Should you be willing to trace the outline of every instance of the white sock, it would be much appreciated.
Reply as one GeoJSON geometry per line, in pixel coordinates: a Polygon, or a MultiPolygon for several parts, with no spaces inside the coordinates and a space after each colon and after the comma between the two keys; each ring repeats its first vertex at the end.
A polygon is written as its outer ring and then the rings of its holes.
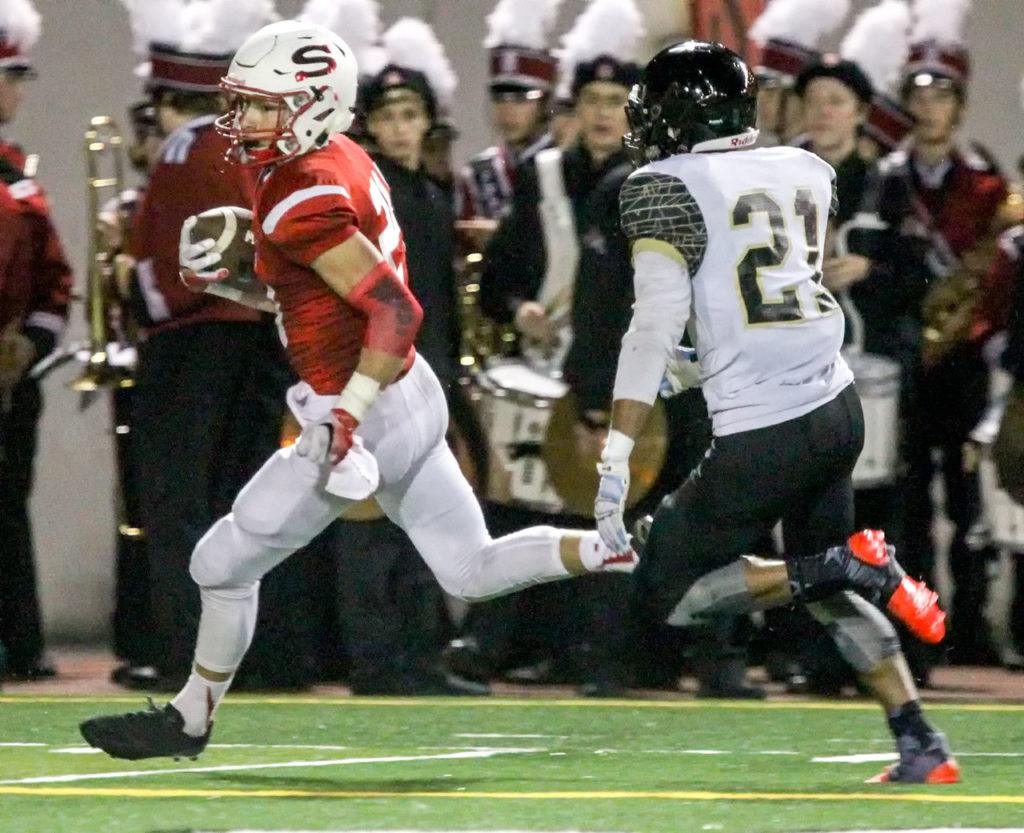
{"type": "Polygon", "coordinates": [[[611,557],[615,554],[606,547],[597,531],[581,533],[579,545],[579,554],[580,560],[586,570],[593,572],[601,568],[606,559],[611,557]]]}
{"type": "Polygon", "coordinates": [[[184,730],[186,734],[198,737],[204,735],[212,723],[216,709],[231,685],[233,675],[226,680],[219,682],[209,680],[201,676],[193,669],[184,687],[171,701],[171,705],[181,713],[184,719],[184,730]]]}
{"type": "Polygon", "coordinates": [[[230,686],[234,671],[240,665],[254,634],[258,609],[258,581],[247,586],[228,588],[201,588],[202,611],[199,624],[195,656],[195,665],[232,676],[221,682],[210,681],[193,670],[185,686],[170,703],[185,717],[185,733],[196,736],[205,734],[217,708],[230,686]]]}

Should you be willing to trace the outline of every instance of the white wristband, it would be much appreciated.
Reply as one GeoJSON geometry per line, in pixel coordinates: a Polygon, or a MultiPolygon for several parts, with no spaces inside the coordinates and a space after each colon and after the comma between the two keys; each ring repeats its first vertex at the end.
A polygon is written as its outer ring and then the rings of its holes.
{"type": "Polygon", "coordinates": [[[607,462],[619,460],[628,460],[635,444],[635,440],[622,432],[613,429],[609,432],[605,446],[602,452],[602,461],[607,462]]]}
{"type": "Polygon", "coordinates": [[[362,373],[354,372],[336,402],[335,407],[346,411],[354,417],[357,421],[362,422],[379,393],[381,385],[378,381],[362,373]]]}

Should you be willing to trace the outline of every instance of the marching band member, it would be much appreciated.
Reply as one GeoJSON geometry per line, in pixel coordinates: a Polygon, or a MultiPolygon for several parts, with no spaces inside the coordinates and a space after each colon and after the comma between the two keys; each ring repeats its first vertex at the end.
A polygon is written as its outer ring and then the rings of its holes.
{"type": "Polygon", "coordinates": [[[841,43],[840,52],[843,59],[853,62],[866,74],[873,88],[861,128],[858,151],[862,158],[871,161],[895,151],[912,131],[914,119],[899,100],[898,89],[903,67],[909,55],[909,38],[912,20],[911,12],[906,0],[882,0],[878,4],[863,11],[856,19],[841,43]]]}
{"type": "MultiPolygon", "coordinates": [[[[481,307],[488,316],[502,323],[513,323],[520,336],[520,351],[526,365],[542,373],[560,375],[571,341],[571,325],[584,237],[590,227],[593,195],[604,177],[627,161],[621,142],[626,126],[624,109],[629,90],[638,77],[637,52],[643,32],[641,16],[632,0],[593,0],[563,39],[556,96],[571,99],[579,122],[580,136],[568,149],[546,148],[534,154],[529,165],[518,168],[511,205],[487,246],[480,286],[481,307]]],[[[518,640],[519,623],[527,627],[538,613],[522,613],[526,605],[572,608],[575,614],[585,615],[580,598],[589,588],[551,587],[472,610],[468,635],[450,646],[447,655],[454,669],[479,677],[505,664],[518,640]]],[[[497,529],[511,531],[544,521],[581,527],[589,520],[569,513],[543,512],[514,503],[487,502],[488,521],[497,529]]],[[[543,652],[555,654],[557,666],[566,666],[567,620],[560,612],[561,626],[548,629],[543,652]]],[[[604,669],[589,661],[584,669],[584,684],[604,688],[604,669]]],[[[577,627],[588,644],[575,654],[600,660],[592,650],[593,629],[577,627]]],[[[589,437],[594,427],[581,427],[589,437]]]]}
{"type": "Polygon", "coordinates": [[[561,60],[561,86],[570,92],[580,124],[580,138],[564,152],[555,147],[535,156],[535,165],[521,173],[510,212],[503,220],[489,245],[479,298],[486,314],[501,322],[512,322],[521,335],[521,350],[535,366],[559,370],[571,338],[568,323],[579,255],[579,236],[587,224],[590,195],[603,176],[626,160],[621,141],[626,128],[624,107],[630,88],[638,78],[637,51],[643,31],[640,14],[632,0],[593,0],[565,37],[561,60]]]}
{"type": "Polygon", "coordinates": [[[427,136],[450,108],[458,81],[439,42],[427,23],[409,17],[400,19],[385,32],[382,40],[388,63],[363,86],[361,102],[366,133],[372,142],[371,155],[390,187],[396,216],[406,242],[409,286],[424,309],[424,321],[416,340],[417,350],[427,359],[447,390],[455,380],[459,337],[456,298],[454,217],[448,196],[429,177],[424,166],[424,146],[427,136]]]}
{"type": "Polygon", "coordinates": [[[553,144],[548,124],[558,62],[546,45],[562,0],[500,0],[488,18],[488,34],[484,42],[489,61],[491,118],[499,143],[479,153],[470,160],[460,177],[458,214],[461,219],[482,218],[498,220],[511,208],[517,169],[528,162],[537,152],[553,144]]]}
{"type": "MultiPolygon", "coordinates": [[[[457,80],[431,27],[416,18],[402,18],[381,35],[374,2],[347,0],[313,21],[307,11],[302,17],[353,37],[357,46],[350,42],[360,69],[359,118],[365,147],[389,186],[394,213],[405,240],[408,283],[424,310],[424,320],[416,340],[416,350],[428,360],[450,397],[455,380],[458,333],[454,267],[454,219],[450,198],[429,178],[424,165],[425,140],[451,102],[457,80]]],[[[457,694],[465,692],[436,671],[444,605],[439,587],[406,534],[378,511],[373,518],[340,520],[333,525],[327,540],[346,579],[339,586],[339,598],[350,660],[348,684],[356,694],[457,694]]]]}
{"type": "MultiPolygon", "coordinates": [[[[805,67],[796,78],[792,91],[800,101],[805,131],[800,146],[829,163],[834,169],[838,206],[832,225],[840,228],[857,214],[870,180],[875,175],[873,163],[861,156],[858,140],[874,94],[872,82],[858,64],[835,55],[825,55],[805,67]]],[[[797,629],[791,639],[807,689],[817,694],[837,694],[848,684],[855,684],[854,675],[823,628],[798,611],[789,624],[797,629]]],[[[858,490],[854,494],[857,525],[891,529],[892,515],[874,508],[893,496],[892,488],[858,490]]],[[[830,251],[823,265],[825,287],[836,290],[842,288],[837,279],[851,263],[867,263],[867,258],[845,252],[836,258],[830,251]]],[[[901,38],[905,51],[906,41],[897,27],[894,34],[901,38]]]]}
{"type": "MultiPolygon", "coordinates": [[[[961,36],[970,0],[938,5],[922,0],[914,4],[915,19],[909,60],[902,75],[902,103],[917,120],[907,147],[881,160],[876,213],[888,230],[880,233],[866,268],[850,272],[847,277],[858,305],[871,303],[874,313],[866,319],[865,350],[894,358],[903,367],[904,457],[909,472],[900,487],[905,515],[902,560],[911,574],[931,578],[936,563],[930,485],[936,472],[942,475],[946,494],[945,510],[955,527],[949,560],[956,588],[951,607],[951,656],[958,661],[987,662],[994,659],[982,614],[986,592],[984,557],[968,545],[968,532],[979,513],[977,477],[963,470],[961,448],[979,419],[987,401],[988,373],[983,359],[967,336],[970,320],[963,311],[947,317],[944,311],[948,294],[989,264],[984,249],[994,249],[995,220],[1008,192],[1004,178],[980,154],[959,147],[957,133],[966,107],[970,60],[961,36]],[[962,335],[946,326],[959,321],[965,324],[962,335]],[[937,470],[932,454],[941,450],[942,461],[937,470]]],[[[928,659],[909,654],[919,676],[927,675],[928,659]]]]}
{"type": "MultiPolygon", "coordinates": [[[[67,306],[73,279],[58,236],[53,226],[46,196],[34,178],[36,161],[0,134],[0,202],[6,263],[0,261],[0,543],[0,642],[7,646],[9,675],[29,679],[54,676],[55,671],[44,658],[42,626],[37,595],[29,502],[42,401],[39,382],[28,374],[31,367],[54,349],[67,321],[67,306]]],[[[28,81],[36,75],[26,54],[40,35],[40,17],[28,0],[10,0],[0,6],[0,128],[5,129],[15,118],[28,81]]]]}
{"type": "Polygon", "coordinates": [[[750,28],[749,38],[759,49],[759,58],[754,68],[758,83],[758,121],[762,131],[759,142],[764,146],[790,143],[801,133],[802,123],[799,98],[793,91],[795,80],[802,69],[820,60],[819,42],[840,25],[849,12],[850,0],[772,0],[750,28]]]}

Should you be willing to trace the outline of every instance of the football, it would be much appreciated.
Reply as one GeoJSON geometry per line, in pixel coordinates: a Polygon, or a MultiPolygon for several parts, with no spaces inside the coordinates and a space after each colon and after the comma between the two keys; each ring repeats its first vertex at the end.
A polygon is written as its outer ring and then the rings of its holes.
{"type": "Polygon", "coordinates": [[[232,206],[225,206],[207,210],[196,216],[197,220],[190,233],[190,238],[193,243],[212,238],[215,242],[212,251],[221,253],[222,259],[214,268],[224,267],[230,271],[229,283],[240,288],[255,283],[253,268],[254,250],[251,226],[251,214],[248,210],[232,206]]]}

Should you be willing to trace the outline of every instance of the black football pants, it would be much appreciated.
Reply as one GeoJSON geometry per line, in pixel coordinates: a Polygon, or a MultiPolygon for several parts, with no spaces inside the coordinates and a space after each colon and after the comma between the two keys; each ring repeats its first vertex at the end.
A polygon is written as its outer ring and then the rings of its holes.
{"type": "Polygon", "coordinates": [[[754,551],[755,543],[769,533],[781,518],[788,556],[807,555],[841,543],[854,531],[854,509],[851,473],[863,444],[864,430],[862,408],[853,384],[830,402],[805,415],[777,425],[715,438],[703,459],[681,486],[663,499],[654,516],[654,522],[634,580],[634,612],[647,622],[663,622],[697,578],[754,551]]]}

